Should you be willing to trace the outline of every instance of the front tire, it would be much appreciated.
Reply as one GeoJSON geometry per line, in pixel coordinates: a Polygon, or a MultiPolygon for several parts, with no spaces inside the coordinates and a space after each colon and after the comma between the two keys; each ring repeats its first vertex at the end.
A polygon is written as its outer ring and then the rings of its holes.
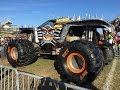
{"type": "Polygon", "coordinates": [[[60,75],[62,80],[66,82],[72,82],[78,85],[83,85],[89,83],[91,83],[96,77],[99,73],[103,67],[104,60],[102,52],[96,45],[90,42],[86,41],[74,41],[68,44],[63,46],[63,48],[61,48],[61,51],[59,55],[57,60],[56,60],[54,64],[55,68],[58,72],[60,75]]]}

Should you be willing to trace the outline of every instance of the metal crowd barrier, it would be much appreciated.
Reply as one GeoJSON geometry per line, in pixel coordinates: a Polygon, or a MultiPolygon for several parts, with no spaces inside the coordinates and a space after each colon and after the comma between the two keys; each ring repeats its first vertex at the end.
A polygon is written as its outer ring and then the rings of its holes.
{"type": "Polygon", "coordinates": [[[81,87],[80,87],[65,83],[51,79],[52,78],[38,76],[28,73],[19,71],[16,69],[11,67],[0,65],[0,90],[89,90],[81,87]]]}

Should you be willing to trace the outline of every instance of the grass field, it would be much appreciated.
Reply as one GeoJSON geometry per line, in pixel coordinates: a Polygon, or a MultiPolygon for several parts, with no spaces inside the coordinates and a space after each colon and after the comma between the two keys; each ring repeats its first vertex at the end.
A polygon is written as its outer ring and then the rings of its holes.
{"type": "MultiPolygon", "coordinates": [[[[33,73],[37,75],[48,77],[52,77],[51,78],[56,80],[60,80],[59,74],[58,74],[54,68],[54,60],[51,60],[40,58],[37,60],[38,61],[30,65],[22,67],[16,68],[19,70],[28,72],[33,73]]],[[[110,76],[108,75],[112,67],[111,67],[113,63],[112,61],[109,65],[106,65],[100,74],[93,83],[92,87],[93,87],[97,90],[103,90],[103,86],[105,85],[106,81],[106,79],[110,76]]],[[[113,74],[113,77],[112,82],[110,86],[111,90],[120,90],[120,58],[116,58],[113,60],[116,60],[117,64],[115,70],[113,74]]],[[[7,61],[6,60],[2,60],[1,62],[0,60],[0,64],[9,65],[7,61]]]]}

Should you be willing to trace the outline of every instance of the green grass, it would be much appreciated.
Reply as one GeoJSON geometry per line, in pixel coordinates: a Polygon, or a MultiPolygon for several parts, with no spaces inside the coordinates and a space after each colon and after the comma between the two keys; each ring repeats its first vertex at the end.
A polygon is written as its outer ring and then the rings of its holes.
{"type": "Polygon", "coordinates": [[[51,77],[53,79],[60,80],[59,74],[57,72],[54,67],[54,60],[51,60],[40,58],[37,60],[38,61],[30,65],[22,67],[20,67],[17,69],[24,71],[30,72],[35,74],[38,75],[46,77],[51,77]]]}
{"type": "Polygon", "coordinates": [[[110,64],[105,66],[102,71],[98,76],[93,83],[94,86],[99,89],[102,90],[102,86],[104,85],[109,72],[111,68],[112,62],[110,64]]]}
{"type": "Polygon", "coordinates": [[[120,58],[118,59],[116,60],[118,60],[117,63],[116,69],[114,75],[112,83],[112,86],[113,90],[120,90],[120,58]]]}

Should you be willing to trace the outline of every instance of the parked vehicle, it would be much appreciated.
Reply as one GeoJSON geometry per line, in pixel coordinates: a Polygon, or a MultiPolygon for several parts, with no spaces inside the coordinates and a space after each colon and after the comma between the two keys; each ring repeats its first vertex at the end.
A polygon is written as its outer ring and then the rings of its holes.
{"type": "Polygon", "coordinates": [[[55,61],[54,66],[60,75],[61,79],[66,82],[72,82],[78,85],[81,85],[92,82],[97,76],[100,72],[105,64],[111,61],[113,57],[113,53],[111,51],[112,48],[105,38],[105,31],[106,33],[109,29],[113,29],[110,23],[97,19],[90,19],[86,20],[74,21],[68,18],[61,18],[59,19],[49,20],[41,25],[37,28],[36,29],[32,28],[21,28],[20,34],[24,34],[28,37],[25,39],[20,39],[12,40],[12,41],[8,43],[7,52],[7,57],[10,64],[15,67],[18,66],[22,66],[30,64],[36,61],[40,55],[55,56],[57,56],[57,59],[55,61]]]}

